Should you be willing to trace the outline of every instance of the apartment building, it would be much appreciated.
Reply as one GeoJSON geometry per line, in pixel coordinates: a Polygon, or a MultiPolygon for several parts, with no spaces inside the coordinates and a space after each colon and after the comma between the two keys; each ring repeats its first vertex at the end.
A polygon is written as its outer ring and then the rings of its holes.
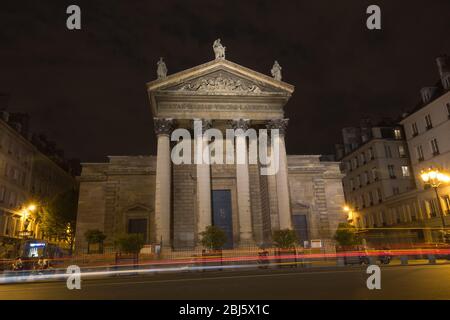
{"type": "Polygon", "coordinates": [[[363,124],[358,128],[347,128],[343,130],[344,145],[337,148],[337,156],[342,159],[342,168],[345,173],[343,180],[346,202],[354,210],[350,221],[356,226],[366,230],[365,239],[372,243],[390,243],[400,245],[406,243],[440,241],[442,224],[440,212],[443,211],[446,227],[450,226],[450,185],[443,184],[438,188],[439,202],[433,189],[419,178],[421,171],[430,168],[436,168],[450,175],[450,67],[448,56],[437,57],[437,62],[440,78],[434,86],[421,89],[421,101],[409,112],[403,115],[397,125],[380,130],[363,124]],[[369,132],[378,132],[370,139],[364,137],[369,132]],[[380,133],[392,131],[390,135],[380,133]]]}
{"type": "Polygon", "coordinates": [[[31,138],[28,129],[28,117],[24,115],[10,114],[3,110],[0,114],[0,246],[4,241],[13,242],[25,236],[24,231],[27,237],[40,238],[41,234],[37,222],[24,215],[21,209],[31,204],[44,204],[57,194],[71,188],[76,187],[76,180],[68,170],[68,166],[61,157],[61,152],[53,152],[54,145],[43,140],[43,136],[35,136],[31,138]]]}

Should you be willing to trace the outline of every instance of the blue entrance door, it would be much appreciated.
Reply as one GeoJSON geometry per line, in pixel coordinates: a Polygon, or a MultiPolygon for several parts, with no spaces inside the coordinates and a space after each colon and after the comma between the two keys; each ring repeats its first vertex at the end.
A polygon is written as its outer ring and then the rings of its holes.
{"type": "Polygon", "coordinates": [[[225,245],[224,244],[224,249],[228,249],[233,248],[233,232],[232,217],[231,194],[231,190],[212,190],[213,214],[213,224],[218,227],[222,229],[225,233],[227,237],[227,241],[225,245]]]}
{"type": "Polygon", "coordinates": [[[310,240],[308,238],[308,231],[306,215],[295,215],[295,214],[292,216],[293,220],[294,230],[296,231],[298,239],[300,244],[303,245],[304,241],[310,240]]]}

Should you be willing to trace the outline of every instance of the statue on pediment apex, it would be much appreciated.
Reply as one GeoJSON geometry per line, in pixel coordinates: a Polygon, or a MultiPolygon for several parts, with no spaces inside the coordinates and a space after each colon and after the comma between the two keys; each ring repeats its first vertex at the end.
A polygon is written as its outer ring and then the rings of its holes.
{"type": "Polygon", "coordinates": [[[215,40],[213,44],[213,50],[215,55],[215,59],[225,59],[225,51],[226,47],[224,47],[221,43],[220,37],[219,39],[215,40]]]}
{"type": "Polygon", "coordinates": [[[271,73],[274,79],[280,81],[282,80],[282,75],[281,71],[282,69],[278,62],[278,61],[275,60],[274,64],[271,70],[271,73]]]}
{"type": "Polygon", "coordinates": [[[168,70],[166,65],[161,56],[159,60],[157,63],[157,79],[161,79],[167,77],[167,72],[168,70]]]}

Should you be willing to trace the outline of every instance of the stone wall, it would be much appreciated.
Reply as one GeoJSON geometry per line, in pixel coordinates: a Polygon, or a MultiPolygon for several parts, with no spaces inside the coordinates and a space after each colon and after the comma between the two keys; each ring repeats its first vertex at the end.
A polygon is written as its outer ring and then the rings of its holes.
{"type": "Polygon", "coordinates": [[[78,206],[76,241],[76,252],[84,252],[87,248],[87,243],[84,235],[87,230],[98,229],[106,234],[105,247],[112,246],[117,236],[127,231],[127,222],[129,218],[145,218],[148,222],[147,232],[148,236],[147,241],[152,242],[156,240],[154,234],[154,201],[155,179],[155,157],[149,156],[143,156],[125,157],[109,157],[109,162],[100,164],[90,163],[83,164],[82,172],[79,178],[80,184],[80,190],[78,206]]]}
{"type": "MultiPolygon", "coordinates": [[[[84,251],[88,247],[83,234],[90,229],[99,229],[107,235],[105,246],[112,246],[117,236],[127,232],[127,223],[130,218],[148,218],[147,242],[152,243],[158,242],[154,232],[155,175],[156,157],[152,156],[109,157],[109,162],[101,164],[83,164],[83,170],[80,178],[80,194],[77,224],[76,251],[84,251]]],[[[332,238],[339,222],[345,221],[345,215],[342,210],[344,199],[338,163],[320,161],[318,156],[288,156],[289,180],[292,214],[303,214],[307,216],[308,238],[328,240],[332,238]]],[[[193,249],[198,245],[197,218],[196,165],[172,165],[172,208],[171,239],[175,249],[193,249]]],[[[271,243],[271,233],[279,228],[278,220],[276,184],[273,176],[261,176],[258,165],[249,165],[253,236],[256,245],[271,243]]],[[[231,191],[232,201],[232,213],[234,241],[236,246],[239,242],[239,218],[236,191],[236,169],[234,165],[215,165],[211,165],[211,190],[227,189],[231,191]]]]}
{"type": "Polygon", "coordinates": [[[342,176],[339,169],[339,163],[335,162],[328,162],[320,161],[320,156],[316,155],[294,155],[288,157],[289,182],[291,205],[293,214],[305,214],[307,218],[308,233],[310,239],[317,239],[328,240],[332,239],[338,224],[347,220],[342,208],[345,202],[341,182],[342,176]]]}

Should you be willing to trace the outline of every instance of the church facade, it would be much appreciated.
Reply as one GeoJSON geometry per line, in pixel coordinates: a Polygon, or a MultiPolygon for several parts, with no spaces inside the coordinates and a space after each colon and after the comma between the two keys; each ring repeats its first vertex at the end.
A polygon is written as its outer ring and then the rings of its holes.
{"type": "MultiPolygon", "coordinates": [[[[284,108],[294,91],[294,86],[281,81],[281,68],[277,62],[272,71],[272,78],[226,60],[224,49],[218,42],[216,60],[168,76],[164,61],[158,61],[158,79],[148,83],[147,87],[157,140],[157,156],[110,156],[107,163],[84,163],[80,179],[80,191],[77,222],[76,251],[83,252],[88,246],[83,234],[89,229],[99,229],[107,235],[105,246],[112,245],[117,236],[126,233],[141,233],[148,244],[161,244],[163,248],[178,250],[199,248],[200,234],[208,225],[215,225],[223,229],[227,236],[226,248],[233,248],[270,245],[273,231],[281,229],[295,229],[302,246],[312,240],[321,240],[324,245],[331,244],[338,223],[347,220],[342,210],[344,199],[338,162],[323,161],[319,155],[287,155],[284,141],[288,124],[284,114],[284,108]],[[172,161],[178,140],[173,134],[175,129],[183,129],[187,133],[194,133],[194,121],[201,121],[201,130],[214,129],[216,133],[223,133],[223,138],[209,139],[207,135],[193,136],[192,144],[201,143],[212,158],[212,145],[231,145],[245,153],[243,162],[198,162],[180,163],[172,161]],[[249,161],[250,141],[246,135],[237,135],[230,139],[224,134],[229,128],[246,132],[253,128],[257,134],[263,129],[275,130],[280,134],[269,136],[268,152],[274,154],[270,147],[276,142],[278,170],[273,174],[262,174],[263,163],[249,161]]],[[[197,153],[193,147],[192,156],[197,153]]]]}

